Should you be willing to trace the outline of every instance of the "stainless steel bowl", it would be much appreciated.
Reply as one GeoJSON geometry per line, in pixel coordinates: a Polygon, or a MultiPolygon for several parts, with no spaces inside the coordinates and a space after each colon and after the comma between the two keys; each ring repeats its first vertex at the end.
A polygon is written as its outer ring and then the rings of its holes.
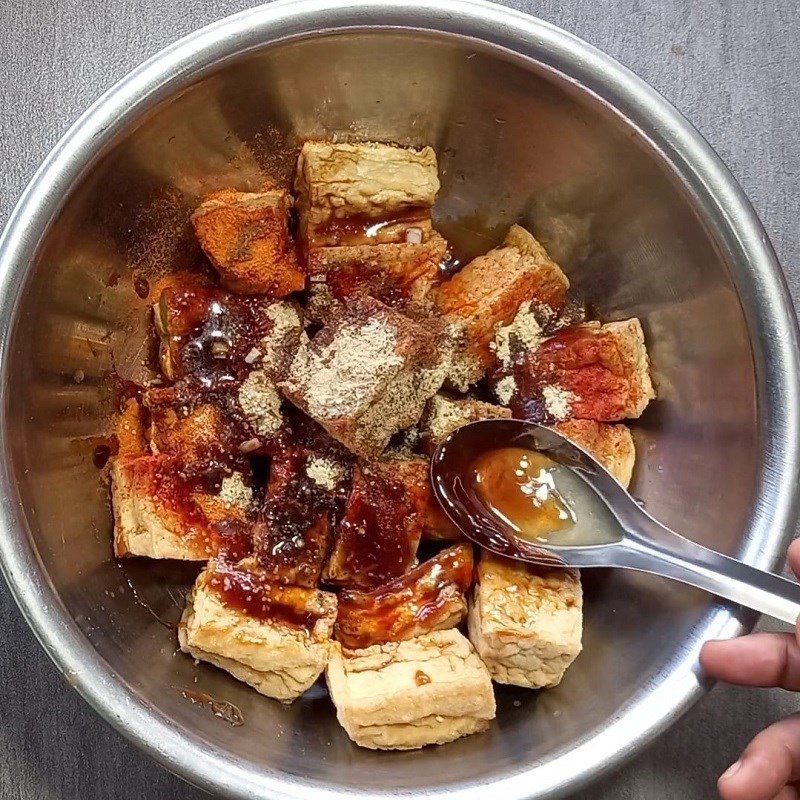
{"type": "Polygon", "coordinates": [[[174,655],[175,639],[133,596],[160,614],[175,614],[172,600],[193,569],[139,562],[120,568],[110,559],[108,507],[91,452],[107,426],[101,378],[115,359],[129,370],[137,358],[126,347],[148,304],[136,294],[133,276],[180,264],[193,255],[185,214],[205,191],[233,182],[245,187],[290,169],[293,149],[302,137],[341,135],[434,145],[440,154],[444,188],[437,212],[443,228],[473,252],[490,247],[510,222],[520,220],[536,232],[604,317],[640,316],[650,343],[660,396],[635,428],[639,457],[635,490],[655,516],[702,541],[765,568],[775,567],[793,522],[798,492],[798,333],[784,284],[768,239],[738,186],[703,140],[661,97],[612,59],[551,25],[499,7],[461,0],[425,3],[304,1],[259,7],[205,28],[155,56],[106,93],[64,136],[27,188],[0,243],[0,301],[7,324],[2,334],[2,562],[7,581],[44,647],[69,680],[100,713],[167,767],[201,786],[237,798],[320,798],[397,796],[539,798],[559,796],[618,764],[672,722],[703,690],[696,652],[705,637],[734,635],[753,621],[688,589],[647,577],[613,574],[587,576],[585,651],[558,689],[538,694],[499,687],[499,714],[489,733],[418,753],[384,754],[357,750],[342,733],[322,689],[286,708],[260,697],[223,674],[174,655]],[[234,729],[180,697],[181,688],[201,689],[240,706],[246,726],[234,729]]]}

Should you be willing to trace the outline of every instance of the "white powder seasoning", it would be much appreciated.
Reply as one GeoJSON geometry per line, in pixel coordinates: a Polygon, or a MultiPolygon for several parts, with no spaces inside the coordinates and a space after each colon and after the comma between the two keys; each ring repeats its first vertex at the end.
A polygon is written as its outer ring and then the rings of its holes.
{"type": "Polygon", "coordinates": [[[259,356],[266,369],[275,370],[279,368],[282,351],[286,346],[288,337],[302,330],[302,321],[296,307],[284,301],[272,302],[264,308],[264,312],[273,324],[272,330],[262,338],[259,348],[259,356]]]}
{"type": "Polygon", "coordinates": [[[343,465],[331,459],[316,456],[312,456],[308,461],[306,465],[306,473],[311,480],[324,489],[331,491],[335,489],[337,484],[342,480],[345,471],[343,465]]]}
{"type": "Polygon", "coordinates": [[[470,420],[459,405],[446,397],[437,394],[429,402],[426,424],[431,439],[436,442],[442,441],[452,432],[470,420]]]}
{"type": "Polygon", "coordinates": [[[538,347],[542,337],[542,331],[536,317],[534,302],[530,301],[521,305],[515,317],[509,325],[500,327],[496,331],[494,340],[490,345],[503,367],[509,367],[519,354],[538,347]]]}
{"type": "Polygon", "coordinates": [[[517,389],[516,380],[512,375],[508,375],[497,382],[494,387],[494,393],[498,401],[502,405],[507,406],[510,402],[517,389]]]}
{"type": "Polygon", "coordinates": [[[562,387],[557,385],[547,385],[542,388],[542,394],[546,410],[552,417],[559,421],[563,421],[569,417],[571,413],[571,405],[574,399],[574,395],[570,392],[562,387]]]}
{"type": "Polygon", "coordinates": [[[403,360],[395,351],[397,343],[397,332],[394,326],[378,318],[373,318],[364,323],[347,325],[340,329],[329,344],[317,348],[313,342],[302,345],[292,364],[289,377],[283,384],[288,392],[302,395],[306,403],[308,413],[316,419],[329,419],[356,415],[375,398],[376,392],[383,390],[384,380],[403,366],[403,360]]]}
{"type": "Polygon", "coordinates": [[[281,426],[283,420],[280,408],[282,402],[271,377],[262,369],[257,369],[250,373],[239,389],[238,400],[242,411],[257,435],[265,437],[275,434],[281,426]]]}
{"type": "Polygon", "coordinates": [[[244,507],[248,505],[252,500],[252,489],[244,483],[243,476],[239,473],[235,473],[222,479],[219,495],[220,499],[231,506],[244,507]]]}

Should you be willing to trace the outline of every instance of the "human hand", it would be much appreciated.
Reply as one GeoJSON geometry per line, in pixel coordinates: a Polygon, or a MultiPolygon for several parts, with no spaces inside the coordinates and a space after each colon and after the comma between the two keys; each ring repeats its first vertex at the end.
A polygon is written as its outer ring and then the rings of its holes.
{"type": "MultiPolygon", "coordinates": [[[[722,800],[800,800],[800,714],[794,714],[764,730],[753,739],[737,761],[719,778],[718,787],[722,800]]],[[[712,676],[725,682],[747,686],[766,687],[780,687],[792,691],[800,691],[800,620],[794,633],[757,633],[726,641],[713,641],[705,643],[700,655],[701,666],[712,676]]],[[[793,542],[788,551],[788,561],[795,574],[800,578],[800,539],[793,542]]]]}

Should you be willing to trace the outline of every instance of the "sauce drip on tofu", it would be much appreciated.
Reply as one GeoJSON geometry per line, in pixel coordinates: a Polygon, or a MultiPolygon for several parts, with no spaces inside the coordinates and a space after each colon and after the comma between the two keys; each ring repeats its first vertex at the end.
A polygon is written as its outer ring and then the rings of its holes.
{"type": "Polygon", "coordinates": [[[376,469],[365,465],[355,470],[352,487],[338,531],[336,548],[331,558],[332,578],[341,584],[370,589],[404,573],[412,563],[422,531],[422,519],[410,499],[405,485],[376,469]]]}
{"type": "Polygon", "coordinates": [[[453,624],[461,617],[466,609],[464,594],[471,586],[473,575],[473,559],[471,545],[462,544],[447,549],[405,574],[370,592],[344,591],[340,594],[336,628],[337,639],[346,647],[356,649],[382,643],[410,638],[420,633],[453,624]]]}
{"type": "Polygon", "coordinates": [[[406,242],[419,244],[423,241],[424,233],[423,226],[427,226],[430,218],[430,211],[426,208],[410,208],[405,210],[381,215],[353,214],[342,217],[334,217],[314,227],[311,245],[315,247],[320,246],[354,246],[368,244],[402,243],[406,242]],[[415,227],[416,222],[421,227],[415,227]]]}
{"type": "Polygon", "coordinates": [[[576,520],[574,512],[555,485],[556,464],[544,455],[524,448],[507,447],[483,453],[473,463],[471,470],[476,492],[492,511],[510,525],[522,537],[540,541],[549,541],[551,537],[573,526],[576,520]]]}
{"type": "Polygon", "coordinates": [[[168,361],[174,378],[184,380],[201,391],[220,391],[238,386],[252,369],[246,360],[248,354],[268,331],[271,323],[263,310],[263,301],[257,298],[236,296],[212,287],[192,286],[188,287],[169,287],[162,292],[158,309],[160,329],[162,333],[162,352],[166,348],[168,361]]]}
{"type": "Polygon", "coordinates": [[[248,616],[266,622],[272,622],[311,632],[318,620],[325,616],[324,611],[314,605],[317,595],[316,590],[292,586],[284,586],[269,582],[257,569],[247,569],[218,560],[208,580],[208,585],[218,596],[225,606],[235,609],[248,616]]]}

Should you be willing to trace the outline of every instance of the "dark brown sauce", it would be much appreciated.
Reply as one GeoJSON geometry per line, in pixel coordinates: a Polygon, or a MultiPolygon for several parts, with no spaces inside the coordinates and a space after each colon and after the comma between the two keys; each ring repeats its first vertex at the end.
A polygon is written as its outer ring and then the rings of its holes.
{"type": "Polygon", "coordinates": [[[236,609],[250,617],[267,622],[274,622],[308,631],[312,631],[316,622],[324,615],[313,605],[316,599],[316,592],[311,589],[279,585],[268,581],[257,570],[240,568],[220,561],[217,562],[209,579],[209,586],[217,593],[224,605],[236,609]]]}
{"type": "Polygon", "coordinates": [[[404,639],[422,632],[436,629],[438,623],[450,617],[454,610],[463,607],[463,593],[469,589],[473,578],[473,561],[471,545],[462,544],[447,549],[405,574],[370,592],[344,591],[340,593],[335,637],[346,647],[361,648],[380,643],[404,639]]]}
{"type": "Polygon", "coordinates": [[[413,507],[403,484],[365,465],[356,470],[343,519],[339,525],[336,557],[341,568],[349,577],[347,583],[363,588],[372,588],[404,573],[412,562],[422,528],[417,529],[418,513],[413,507]]]}
{"type": "Polygon", "coordinates": [[[148,280],[141,276],[135,276],[133,282],[134,290],[138,297],[142,299],[147,299],[150,292],[150,286],[148,280]]]}
{"type": "Polygon", "coordinates": [[[439,275],[442,280],[448,279],[458,273],[468,261],[465,257],[457,255],[450,248],[445,256],[439,264],[439,275]]]}
{"type": "Polygon", "coordinates": [[[355,214],[342,217],[332,217],[327,221],[315,227],[312,238],[311,246],[353,246],[361,244],[405,242],[407,229],[416,223],[423,224],[430,220],[430,211],[426,208],[410,208],[405,210],[382,215],[355,214]]]}
{"type": "Polygon", "coordinates": [[[163,290],[161,302],[162,315],[166,316],[170,335],[169,343],[176,379],[182,379],[202,391],[225,391],[237,388],[253,368],[245,359],[248,354],[270,330],[273,323],[263,311],[263,301],[259,298],[235,296],[211,287],[172,288],[163,290]]]}
{"type": "Polygon", "coordinates": [[[193,705],[197,705],[209,708],[215,716],[227,722],[234,727],[238,727],[244,725],[244,716],[238,707],[227,701],[218,701],[207,693],[186,689],[180,691],[182,697],[190,701],[193,705]]]}
{"type": "Polygon", "coordinates": [[[273,458],[262,513],[256,527],[256,553],[260,564],[270,579],[279,582],[311,587],[317,584],[330,546],[331,530],[341,517],[345,500],[351,457],[315,423],[295,411],[290,416],[285,429],[279,438],[273,458]],[[310,478],[306,471],[309,461],[317,456],[342,466],[342,479],[331,489],[322,487],[310,478]]]}
{"type": "Polygon", "coordinates": [[[214,531],[219,539],[218,556],[228,561],[236,562],[250,555],[253,550],[253,527],[251,523],[233,519],[226,519],[214,524],[214,531]]]}
{"type": "Polygon", "coordinates": [[[574,513],[556,488],[553,473],[557,465],[541,453],[521,448],[506,447],[484,453],[474,460],[471,470],[473,483],[477,496],[498,516],[506,520],[523,537],[535,540],[546,541],[552,535],[572,527],[575,521],[574,513]]]}
{"type": "Polygon", "coordinates": [[[99,444],[94,448],[92,458],[94,466],[102,470],[107,464],[112,452],[111,447],[106,444],[99,444]]]}

